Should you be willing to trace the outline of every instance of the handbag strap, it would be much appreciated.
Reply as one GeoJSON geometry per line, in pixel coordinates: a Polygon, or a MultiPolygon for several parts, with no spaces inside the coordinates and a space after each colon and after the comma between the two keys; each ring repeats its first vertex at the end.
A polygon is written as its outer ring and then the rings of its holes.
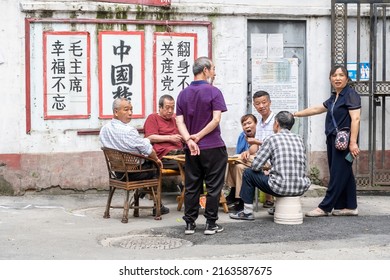
{"type": "Polygon", "coordinates": [[[333,104],[332,103],[331,111],[331,115],[334,126],[336,130],[337,133],[339,131],[338,128],[337,124],[334,117],[333,112],[334,107],[337,100],[336,98],[333,104]]]}

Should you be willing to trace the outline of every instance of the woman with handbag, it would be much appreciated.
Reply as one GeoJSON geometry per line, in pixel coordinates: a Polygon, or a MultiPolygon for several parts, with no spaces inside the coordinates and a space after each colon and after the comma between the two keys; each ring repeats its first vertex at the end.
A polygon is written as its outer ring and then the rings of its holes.
{"type": "Polygon", "coordinates": [[[358,216],[357,204],[356,183],[352,168],[352,160],[358,156],[360,151],[357,143],[360,123],[361,100],[359,94],[351,87],[348,84],[349,79],[347,69],[343,66],[334,66],[330,72],[330,82],[335,92],[321,105],[310,107],[294,113],[294,117],[305,117],[319,114],[327,112],[325,123],[325,129],[327,149],[327,155],[330,178],[326,194],[324,198],[317,208],[304,214],[309,217],[314,217],[327,216],[331,213],[335,216],[358,216]],[[343,145],[343,141],[350,142],[346,145],[343,145]],[[340,136],[344,133],[343,137],[340,136]]]}

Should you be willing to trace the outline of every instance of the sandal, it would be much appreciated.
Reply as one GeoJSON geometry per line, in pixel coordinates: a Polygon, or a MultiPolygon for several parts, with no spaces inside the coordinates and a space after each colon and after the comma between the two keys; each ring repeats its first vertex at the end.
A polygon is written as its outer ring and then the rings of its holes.
{"type": "Polygon", "coordinates": [[[332,215],[335,216],[358,216],[358,210],[357,208],[355,209],[337,209],[333,210],[332,215]]]}
{"type": "Polygon", "coordinates": [[[319,208],[317,208],[313,210],[306,213],[305,216],[308,217],[317,217],[328,216],[329,214],[330,213],[326,212],[319,208]]]}

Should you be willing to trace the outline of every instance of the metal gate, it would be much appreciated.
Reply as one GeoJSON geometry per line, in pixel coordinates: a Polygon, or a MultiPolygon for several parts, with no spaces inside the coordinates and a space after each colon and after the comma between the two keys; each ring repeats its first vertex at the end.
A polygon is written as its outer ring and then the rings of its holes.
{"type": "Polygon", "coordinates": [[[341,64],[346,66],[353,81],[352,86],[360,93],[362,101],[362,109],[359,139],[359,146],[361,150],[361,154],[355,162],[354,167],[358,189],[363,190],[388,190],[390,186],[390,146],[389,127],[387,123],[390,119],[389,99],[390,95],[390,58],[388,47],[390,44],[390,0],[375,1],[371,0],[352,1],[348,0],[332,0],[332,65],[341,64]]]}

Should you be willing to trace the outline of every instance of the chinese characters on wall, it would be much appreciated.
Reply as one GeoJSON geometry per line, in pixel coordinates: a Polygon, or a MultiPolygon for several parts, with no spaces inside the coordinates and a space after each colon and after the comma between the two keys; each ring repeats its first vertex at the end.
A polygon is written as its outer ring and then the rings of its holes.
{"type": "Polygon", "coordinates": [[[154,86],[154,112],[156,108],[159,97],[165,94],[168,94],[176,98],[180,91],[189,85],[193,78],[193,74],[192,69],[193,63],[197,56],[197,34],[191,33],[154,33],[154,67],[155,71],[154,86]]]}
{"type": "Polygon", "coordinates": [[[100,111],[99,116],[105,118],[112,116],[112,103],[114,99],[121,97],[131,100],[133,107],[133,117],[144,117],[145,111],[144,66],[145,62],[144,55],[144,31],[131,31],[125,32],[104,31],[99,33],[99,83],[100,87],[99,94],[100,97],[99,102],[100,111]]]}
{"type": "Polygon", "coordinates": [[[44,44],[44,119],[87,118],[90,116],[90,63],[89,59],[90,55],[90,38],[88,32],[43,32],[44,44]]]}
{"type": "MultiPolygon", "coordinates": [[[[91,104],[90,87],[90,37],[88,32],[44,32],[44,86],[45,92],[44,103],[45,119],[61,119],[84,118],[90,117],[91,104]]],[[[114,99],[121,97],[128,98],[133,102],[133,118],[145,118],[145,38],[144,31],[101,31],[98,35],[98,61],[91,61],[97,64],[99,89],[99,118],[112,118],[112,103],[114,99]]],[[[154,73],[153,94],[153,111],[156,111],[158,98],[162,95],[169,94],[176,98],[179,92],[190,84],[193,78],[192,67],[197,55],[197,33],[163,33],[155,32],[153,36],[153,69],[154,73]]]]}

